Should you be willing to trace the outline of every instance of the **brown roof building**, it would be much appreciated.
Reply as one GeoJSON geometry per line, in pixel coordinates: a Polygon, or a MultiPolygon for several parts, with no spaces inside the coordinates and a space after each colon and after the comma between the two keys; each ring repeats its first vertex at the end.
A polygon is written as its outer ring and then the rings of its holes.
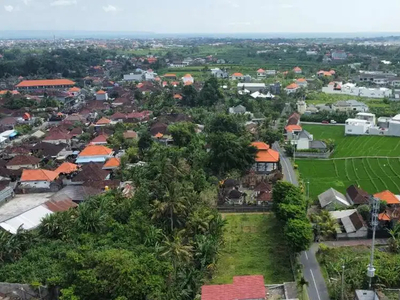
{"type": "Polygon", "coordinates": [[[369,202],[369,194],[360,188],[354,185],[350,185],[346,190],[346,199],[352,204],[357,205],[368,204],[369,202]]]}

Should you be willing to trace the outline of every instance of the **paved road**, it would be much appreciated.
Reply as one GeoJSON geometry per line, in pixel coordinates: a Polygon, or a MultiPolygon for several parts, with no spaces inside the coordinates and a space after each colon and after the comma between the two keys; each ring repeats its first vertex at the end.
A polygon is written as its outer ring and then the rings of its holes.
{"type": "MultiPolygon", "coordinates": [[[[326,284],[323,277],[318,263],[316,259],[315,253],[318,248],[318,244],[314,244],[308,251],[304,251],[301,253],[300,260],[303,266],[303,272],[305,280],[309,283],[307,289],[308,295],[310,300],[329,300],[329,296],[326,284]]],[[[282,170],[285,180],[295,185],[299,185],[298,184],[297,178],[291,163],[289,159],[285,155],[284,151],[280,148],[278,143],[273,144],[273,149],[279,151],[281,160],[282,170]]]]}

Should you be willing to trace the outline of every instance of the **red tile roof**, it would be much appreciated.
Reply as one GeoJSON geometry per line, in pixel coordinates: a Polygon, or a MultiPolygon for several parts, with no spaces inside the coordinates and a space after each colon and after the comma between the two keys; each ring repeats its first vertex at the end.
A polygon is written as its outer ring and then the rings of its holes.
{"type": "Polygon", "coordinates": [[[270,149],[269,145],[265,144],[267,143],[261,142],[252,142],[251,145],[255,147],[259,150],[268,150],[270,149]]]}
{"type": "Polygon", "coordinates": [[[388,190],[386,190],[379,193],[375,194],[374,193],[374,198],[375,197],[381,200],[386,202],[388,204],[400,204],[400,200],[390,191],[388,190]]]}
{"type": "Polygon", "coordinates": [[[300,78],[295,81],[299,82],[306,82],[306,79],[304,78],[300,78]]]}
{"type": "Polygon", "coordinates": [[[51,129],[49,133],[43,140],[46,141],[51,141],[64,140],[68,140],[71,138],[70,134],[66,131],[60,128],[54,127],[56,128],[51,129]]]}
{"type": "Polygon", "coordinates": [[[257,73],[263,73],[266,71],[261,68],[258,70],[257,69],[257,73]]]}
{"type": "Polygon", "coordinates": [[[302,69],[298,67],[296,67],[292,70],[295,71],[302,71],[302,69]]]}
{"type": "Polygon", "coordinates": [[[75,164],[69,162],[65,162],[59,166],[55,171],[56,172],[59,174],[63,173],[64,174],[69,174],[74,172],[78,170],[78,166],[75,164]]]}
{"type": "Polygon", "coordinates": [[[106,94],[106,92],[102,90],[100,90],[96,93],[99,94],[106,94]]]}
{"type": "Polygon", "coordinates": [[[68,209],[77,207],[78,205],[70,199],[64,199],[66,200],[57,201],[53,200],[46,202],[45,203],[45,204],[50,211],[55,212],[67,211],[68,209]]]}
{"type": "Polygon", "coordinates": [[[100,135],[91,140],[90,144],[97,144],[102,143],[106,144],[107,142],[108,137],[109,136],[101,134],[103,135],[100,135]]]}
{"type": "Polygon", "coordinates": [[[53,181],[58,177],[58,173],[54,171],[51,171],[42,169],[28,170],[26,169],[22,171],[21,180],[21,182],[30,181],[53,181]]]}
{"type": "Polygon", "coordinates": [[[88,145],[86,148],[79,153],[79,157],[86,156],[106,156],[111,154],[112,153],[112,149],[106,147],[101,145],[88,145]]]}
{"type": "Polygon", "coordinates": [[[254,275],[252,276],[237,276],[233,277],[233,284],[213,285],[206,285],[202,286],[201,300],[235,300],[258,299],[266,299],[266,289],[264,283],[264,279],[262,275],[254,275]]]}
{"type": "Polygon", "coordinates": [[[176,77],[176,74],[170,73],[168,73],[163,76],[165,77],[176,77]]]}
{"type": "Polygon", "coordinates": [[[233,73],[232,76],[239,77],[243,77],[243,74],[241,73],[235,72],[237,73],[233,73]]]}
{"type": "Polygon", "coordinates": [[[68,90],[70,92],[79,92],[80,90],[81,89],[77,87],[73,87],[68,90]]]}
{"type": "Polygon", "coordinates": [[[178,94],[176,94],[172,97],[175,99],[182,100],[183,99],[182,95],[178,94]]]}
{"type": "Polygon", "coordinates": [[[191,74],[187,74],[183,77],[186,78],[191,78],[193,76],[191,74]]]}
{"type": "Polygon", "coordinates": [[[54,86],[71,85],[75,85],[75,82],[72,81],[67,79],[52,79],[48,80],[25,80],[16,85],[16,87],[26,87],[45,86],[54,86]]]}
{"type": "Polygon", "coordinates": [[[110,122],[112,121],[104,117],[103,117],[97,121],[96,124],[97,125],[104,125],[112,123],[110,122]]]}

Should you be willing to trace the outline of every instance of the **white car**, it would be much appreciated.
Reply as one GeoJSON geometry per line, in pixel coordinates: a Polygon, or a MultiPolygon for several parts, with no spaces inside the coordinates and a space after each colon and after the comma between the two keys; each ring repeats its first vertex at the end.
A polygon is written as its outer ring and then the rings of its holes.
{"type": "Polygon", "coordinates": [[[330,122],[331,124],[335,124],[338,123],[334,120],[331,120],[330,122]]]}

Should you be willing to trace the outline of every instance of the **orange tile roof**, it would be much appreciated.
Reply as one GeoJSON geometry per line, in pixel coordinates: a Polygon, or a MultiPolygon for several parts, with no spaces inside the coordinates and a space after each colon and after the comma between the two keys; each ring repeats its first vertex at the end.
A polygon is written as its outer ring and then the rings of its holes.
{"type": "Polygon", "coordinates": [[[100,90],[96,93],[99,94],[106,94],[106,92],[102,90],[100,90]]]}
{"type": "Polygon", "coordinates": [[[261,68],[256,71],[259,73],[263,73],[266,71],[261,68]]]}
{"type": "Polygon", "coordinates": [[[26,87],[45,86],[54,86],[71,85],[75,85],[75,82],[67,79],[51,79],[49,80],[25,80],[16,85],[16,87],[26,87]]]}
{"type": "Polygon", "coordinates": [[[233,73],[232,76],[239,77],[243,77],[243,75],[244,74],[240,73],[236,72],[238,73],[233,73]]]}
{"type": "Polygon", "coordinates": [[[298,67],[296,67],[292,70],[297,71],[301,71],[302,69],[298,67]]]}
{"type": "Polygon", "coordinates": [[[103,117],[96,122],[96,125],[101,125],[108,124],[112,123],[110,122],[112,121],[104,117],[103,117]]]}
{"type": "Polygon", "coordinates": [[[78,166],[75,164],[69,162],[65,162],[59,166],[55,171],[55,172],[59,174],[61,173],[65,174],[69,174],[74,172],[78,170],[78,166]]]}
{"type": "Polygon", "coordinates": [[[388,204],[400,204],[400,200],[390,191],[388,190],[386,190],[379,193],[375,194],[374,193],[374,198],[375,197],[381,200],[386,202],[388,204]]]}
{"type": "Polygon", "coordinates": [[[384,212],[378,215],[378,219],[382,221],[390,221],[391,219],[386,212],[384,212]]]}
{"type": "Polygon", "coordinates": [[[256,162],[279,162],[279,152],[271,149],[267,150],[259,150],[256,156],[256,162]]]}
{"type": "Polygon", "coordinates": [[[306,82],[306,79],[304,78],[300,78],[295,81],[299,82],[306,82]]]}
{"type": "Polygon", "coordinates": [[[163,134],[159,132],[153,137],[160,138],[164,137],[163,136],[163,134]]]}
{"type": "Polygon", "coordinates": [[[28,181],[53,181],[57,178],[59,174],[57,173],[58,172],[41,169],[36,169],[30,170],[24,169],[22,172],[21,178],[21,182],[28,181]]]}
{"type": "Polygon", "coordinates": [[[176,74],[170,73],[168,73],[163,76],[165,77],[176,77],[176,74]]]}
{"type": "Polygon", "coordinates": [[[187,74],[183,77],[187,78],[191,78],[193,76],[191,74],[187,74]]]}
{"type": "Polygon", "coordinates": [[[120,159],[116,158],[117,157],[113,157],[111,158],[104,164],[103,169],[104,167],[108,168],[115,167],[119,167],[120,163],[120,159]]]}
{"type": "Polygon", "coordinates": [[[20,94],[18,91],[14,90],[13,91],[7,90],[1,90],[0,93],[0,95],[4,95],[8,93],[9,91],[12,95],[16,95],[20,94]]]}
{"type": "Polygon", "coordinates": [[[252,142],[251,145],[255,147],[259,150],[266,150],[270,149],[269,145],[265,144],[267,143],[261,142],[252,142]]]}
{"type": "Polygon", "coordinates": [[[256,157],[256,162],[279,162],[279,152],[274,150],[270,149],[269,145],[263,142],[254,142],[250,144],[258,149],[258,151],[256,157]]]}
{"type": "Polygon", "coordinates": [[[69,92],[79,92],[81,89],[77,87],[73,87],[69,89],[69,92]]]}
{"type": "Polygon", "coordinates": [[[172,97],[175,99],[183,100],[181,99],[183,99],[182,95],[178,94],[176,94],[172,97]]]}
{"type": "Polygon", "coordinates": [[[289,85],[285,88],[288,89],[296,89],[300,87],[295,83],[293,83],[289,85]]]}
{"type": "Polygon", "coordinates": [[[87,147],[80,152],[78,156],[82,157],[83,156],[106,156],[111,154],[112,153],[112,149],[109,148],[101,145],[88,145],[87,147]]]}
{"type": "Polygon", "coordinates": [[[303,128],[299,125],[289,125],[285,127],[285,130],[288,132],[292,132],[296,130],[297,131],[301,131],[302,129],[303,128]]]}

